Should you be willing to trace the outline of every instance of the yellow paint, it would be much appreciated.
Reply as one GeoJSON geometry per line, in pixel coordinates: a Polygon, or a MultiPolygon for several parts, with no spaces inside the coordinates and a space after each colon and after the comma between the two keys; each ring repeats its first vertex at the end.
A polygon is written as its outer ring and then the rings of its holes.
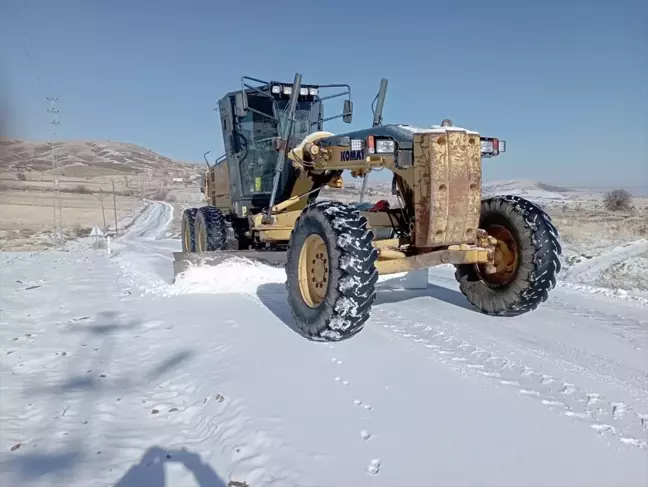
{"type": "Polygon", "coordinates": [[[445,249],[403,258],[387,260],[377,260],[374,265],[380,274],[385,275],[432,267],[446,263],[458,265],[462,264],[489,263],[489,250],[480,248],[474,248],[467,250],[451,250],[445,249]]]}

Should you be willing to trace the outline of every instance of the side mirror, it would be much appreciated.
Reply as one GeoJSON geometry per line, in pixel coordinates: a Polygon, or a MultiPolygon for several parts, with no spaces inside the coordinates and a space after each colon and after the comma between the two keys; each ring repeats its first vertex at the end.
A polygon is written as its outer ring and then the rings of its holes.
{"type": "Polygon", "coordinates": [[[343,122],[346,123],[350,123],[352,122],[353,114],[353,102],[349,100],[345,100],[344,102],[343,117],[343,122]]]}
{"type": "Polygon", "coordinates": [[[235,113],[236,117],[241,118],[245,117],[247,113],[246,109],[246,105],[244,101],[244,94],[242,91],[235,94],[235,113]]]}

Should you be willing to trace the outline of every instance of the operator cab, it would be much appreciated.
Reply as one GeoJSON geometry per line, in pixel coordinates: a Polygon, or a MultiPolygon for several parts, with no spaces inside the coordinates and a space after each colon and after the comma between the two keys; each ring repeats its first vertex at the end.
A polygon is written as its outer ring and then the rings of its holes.
{"type": "MultiPolygon", "coordinates": [[[[222,162],[227,162],[231,188],[231,196],[235,208],[245,207],[253,211],[262,209],[268,205],[273,185],[273,180],[277,157],[278,142],[284,126],[289,123],[288,116],[289,102],[293,87],[293,83],[266,82],[252,78],[244,77],[242,81],[243,89],[226,94],[219,102],[219,107],[226,157],[222,162]],[[261,83],[257,86],[251,86],[248,81],[261,83]]],[[[294,121],[287,143],[293,147],[299,144],[306,136],[315,131],[322,130],[325,121],[340,117],[349,122],[351,121],[352,105],[350,101],[350,88],[346,85],[328,85],[324,86],[302,85],[297,99],[294,121]],[[344,95],[348,97],[344,104],[345,109],[343,114],[325,119],[323,100],[344,95]],[[341,93],[320,97],[321,88],[346,88],[341,93]]],[[[282,200],[292,185],[290,179],[296,177],[290,164],[285,164],[280,178],[278,195],[282,200]]]]}

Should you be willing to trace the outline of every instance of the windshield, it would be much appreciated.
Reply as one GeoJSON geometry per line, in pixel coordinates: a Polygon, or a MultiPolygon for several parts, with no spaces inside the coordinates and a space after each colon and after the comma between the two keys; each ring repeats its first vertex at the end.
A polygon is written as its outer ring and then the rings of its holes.
{"type": "MultiPolygon", "coordinates": [[[[274,139],[280,135],[280,127],[287,122],[287,114],[288,100],[277,100],[264,96],[248,96],[249,106],[256,111],[250,110],[245,117],[240,120],[239,127],[239,133],[244,137],[245,145],[245,152],[243,157],[240,161],[240,173],[245,194],[266,193],[271,192],[277,153],[274,147],[274,139]],[[273,115],[273,102],[278,116],[279,122],[263,114],[273,115]]],[[[298,101],[292,131],[289,137],[291,145],[297,145],[312,131],[317,130],[320,102],[298,101]]]]}
{"type": "MultiPolygon", "coordinates": [[[[298,101],[295,114],[295,121],[292,128],[292,132],[290,136],[291,141],[294,144],[301,142],[307,135],[317,129],[320,102],[298,101]]],[[[280,112],[279,118],[282,125],[287,122],[288,100],[279,100],[277,105],[280,112]]]]}

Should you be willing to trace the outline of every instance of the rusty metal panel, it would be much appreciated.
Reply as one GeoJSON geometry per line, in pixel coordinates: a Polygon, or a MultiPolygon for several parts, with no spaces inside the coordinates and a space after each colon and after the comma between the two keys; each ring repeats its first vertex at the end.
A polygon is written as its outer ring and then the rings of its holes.
{"type": "Polygon", "coordinates": [[[428,239],[427,237],[430,224],[431,204],[431,169],[432,165],[431,158],[431,139],[430,134],[422,133],[418,133],[414,135],[413,144],[413,156],[414,178],[413,184],[415,217],[415,222],[413,230],[415,247],[426,247],[428,239]]]}
{"type": "Polygon", "coordinates": [[[467,242],[475,242],[479,223],[481,200],[481,165],[480,142],[479,137],[469,133],[457,131],[449,131],[447,136],[448,140],[448,173],[447,178],[449,214],[446,229],[447,233],[445,245],[467,242]]]}
{"type": "Polygon", "coordinates": [[[210,204],[217,206],[217,200],[230,200],[230,183],[227,163],[222,163],[210,168],[208,176],[208,194],[210,198],[210,204]]]}
{"type": "Polygon", "coordinates": [[[414,138],[414,177],[416,222],[415,223],[415,243],[417,247],[438,247],[475,241],[479,221],[481,194],[481,161],[479,135],[461,130],[441,130],[416,134],[414,138]]]}

